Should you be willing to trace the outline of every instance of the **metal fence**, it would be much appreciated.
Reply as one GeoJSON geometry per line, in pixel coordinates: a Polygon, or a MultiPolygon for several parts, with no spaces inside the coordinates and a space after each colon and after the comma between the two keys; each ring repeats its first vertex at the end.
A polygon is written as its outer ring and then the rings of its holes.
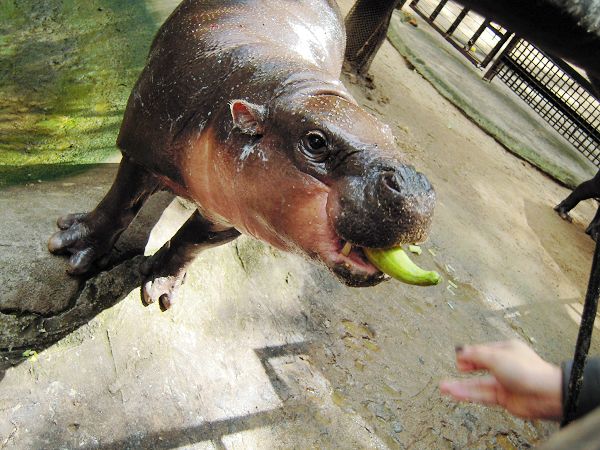
{"type": "Polygon", "coordinates": [[[519,38],[510,49],[502,55],[494,65],[491,73],[485,74],[489,80],[495,75],[518,95],[594,164],[600,167],[600,102],[592,93],[592,89],[588,82],[572,68],[561,61],[555,60],[530,43],[519,38]]]}
{"type": "Polygon", "coordinates": [[[446,0],[413,0],[409,6],[426,21],[471,62],[478,67],[486,67],[509,39],[512,33],[499,25],[465,8],[454,2],[446,0]]]}
{"type": "Polygon", "coordinates": [[[575,69],[559,59],[551,57],[530,43],[515,36],[509,31],[494,23],[491,19],[480,16],[450,0],[413,0],[409,6],[424,19],[474,65],[480,68],[484,68],[494,61],[484,78],[489,81],[496,75],[595,165],[600,167],[600,104],[588,80],[575,69]]]}

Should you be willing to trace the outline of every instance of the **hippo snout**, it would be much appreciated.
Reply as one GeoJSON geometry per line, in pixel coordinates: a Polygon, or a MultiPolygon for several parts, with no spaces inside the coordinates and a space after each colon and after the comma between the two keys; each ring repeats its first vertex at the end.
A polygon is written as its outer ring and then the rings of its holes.
{"type": "Polygon", "coordinates": [[[402,197],[406,197],[410,196],[415,197],[428,193],[432,188],[427,178],[422,173],[418,172],[411,166],[406,166],[402,165],[397,168],[385,168],[378,171],[378,182],[381,186],[379,191],[382,198],[389,202],[401,201],[402,197]]]}
{"type": "Polygon", "coordinates": [[[330,217],[337,234],[345,240],[362,247],[385,248],[407,243],[421,242],[426,239],[431,225],[435,200],[435,193],[427,178],[411,166],[400,164],[395,165],[375,163],[366,169],[362,177],[351,176],[339,181],[334,189],[333,197],[330,201],[330,217]]]}

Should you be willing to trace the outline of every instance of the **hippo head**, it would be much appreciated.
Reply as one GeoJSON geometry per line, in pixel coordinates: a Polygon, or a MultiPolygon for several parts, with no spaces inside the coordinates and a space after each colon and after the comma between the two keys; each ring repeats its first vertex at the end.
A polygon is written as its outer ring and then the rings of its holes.
{"type": "Polygon", "coordinates": [[[426,177],[401,160],[390,129],[350,100],[339,95],[323,95],[286,97],[269,106],[260,106],[241,100],[231,101],[229,111],[233,124],[228,133],[228,147],[235,155],[232,159],[232,185],[222,188],[223,192],[232,188],[233,196],[219,214],[238,229],[286,250],[298,251],[323,263],[345,283],[352,286],[377,285],[385,276],[369,262],[362,251],[363,247],[386,248],[425,240],[431,225],[435,194],[426,177]]]}

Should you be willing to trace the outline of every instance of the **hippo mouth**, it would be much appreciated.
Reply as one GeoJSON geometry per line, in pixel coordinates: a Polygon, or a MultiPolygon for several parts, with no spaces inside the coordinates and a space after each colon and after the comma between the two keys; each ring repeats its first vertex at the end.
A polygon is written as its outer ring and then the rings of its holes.
{"type": "Polygon", "coordinates": [[[327,251],[321,253],[320,258],[331,271],[345,284],[352,287],[364,287],[373,286],[389,278],[369,261],[361,246],[356,245],[339,237],[331,230],[332,234],[335,235],[330,242],[330,245],[327,251]]]}
{"type": "Polygon", "coordinates": [[[401,165],[395,166],[387,160],[376,160],[368,165],[360,175],[339,177],[328,188],[327,200],[322,218],[327,220],[325,237],[328,249],[323,259],[326,265],[346,284],[352,286],[371,286],[379,283],[387,278],[386,274],[401,281],[419,284],[428,280],[419,280],[420,273],[400,247],[405,244],[425,241],[431,224],[435,193],[426,178],[410,166],[401,165]]]}
{"type": "Polygon", "coordinates": [[[348,241],[340,239],[338,245],[339,249],[337,255],[338,263],[332,267],[333,272],[347,285],[354,287],[362,287],[373,286],[389,278],[389,277],[372,264],[368,259],[364,252],[362,247],[352,244],[348,241]]]}
{"type": "Polygon", "coordinates": [[[422,230],[418,227],[405,227],[400,235],[393,233],[389,235],[390,229],[384,226],[378,233],[374,227],[369,243],[357,244],[355,240],[350,240],[339,233],[334,220],[343,215],[337,207],[328,208],[333,214],[324,213],[322,217],[328,217],[322,224],[320,236],[324,238],[317,251],[318,257],[344,284],[354,287],[362,287],[373,286],[391,277],[408,284],[426,286],[438,284],[440,278],[437,272],[424,270],[414,264],[402,248],[403,244],[409,242],[418,242],[422,240],[422,230]]]}
{"type": "Polygon", "coordinates": [[[346,258],[345,262],[333,264],[332,271],[348,285],[357,287],[374,285],[390,277],[410,285],[429,286],[438,284],[442,278],[435,270],[425,270],[414,263],[401,246],[392,247],[387,249],[352,246],[350,242],[340,239],[339,243],[342,247],[337,258],[346,258]]]}

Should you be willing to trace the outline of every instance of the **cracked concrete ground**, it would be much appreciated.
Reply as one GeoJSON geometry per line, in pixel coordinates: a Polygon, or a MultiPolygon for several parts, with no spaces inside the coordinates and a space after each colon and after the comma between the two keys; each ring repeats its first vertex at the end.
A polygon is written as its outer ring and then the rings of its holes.
{"type": "MultiPolygon", "coordinates": [[[[562,221],[551,208],[570,192],[500,146],[445,100],[386,43],[372,66],[376,89],[349,84],[359,103],[391,125],[407,158],[433,181],[439,199],[431,237],[417,261],[424,267],[437,267],[446,280],[438,287],[422,288],[388,282],[374,288],[354,289],[340,285],[330,273],[296,256],[280,252],[246,237],[205,253],[194,262],[179,302],[167,313],[141,305],[139,289],[131,288],[120,302],[118,293],[136,282],[135,276],[112,285],[114,306],[92,310],[85,323],[53,345],[30,349],[39,352],[0,375],[0,449],[83,448],[87,449],[162,448],[218,449],[254,448],[527,448],[547,438],[556,425],[518,420],[492,408],[455,404],[439,396],[436,383],[443,377],[456,375],[453,365],[454,344],[513,338],[525,340],[547,359],[556,362],[571,357],[594,244],[583,231],[596,210],[591,200],[575,209],[573,225],[562,221]]],[[[47,316],[66,307],[67,290],[80,290],[77,282],[61,276],[65,261],[45,253],[44,246],[57,214],[92,208],[110,185],[116,167],[107,163],[68,179],[10,187],[0,191],[3,226],[0,230],[1,296],[3,311],[16,320],[43,299],[47,316]],[[59,278],[55,283],[42,266],[59,278]]],[[[175,200],[154,231],[147,252],[157,248],[189,212],[175,200]]],[[[15,329],[11,338],[17,341],[32,329],[15,329]]],[[[592,354],[600,351],[597,335],[592,342],[592,354]]],[[[132,235],[143,235],[149,221],[132,235]]]]}

